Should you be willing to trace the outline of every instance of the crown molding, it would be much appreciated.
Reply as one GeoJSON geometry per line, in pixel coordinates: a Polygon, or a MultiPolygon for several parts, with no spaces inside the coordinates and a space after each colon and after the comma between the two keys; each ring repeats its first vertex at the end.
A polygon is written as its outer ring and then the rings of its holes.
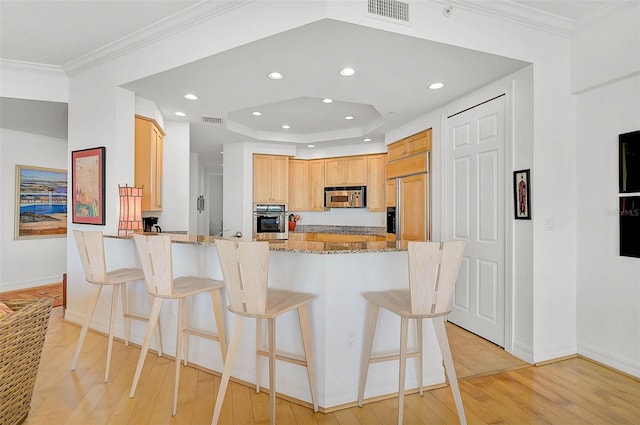
{"type": "MultiPolygon", "coordinates": [[[[583,15],[575,22],[574,29],[574,35],[586,29],[590,28],[599,21],[614,13],[627,8],[630,9],[638,8],[638,1],[631,1],[625,0],[623,1],[613,1],[607,2],[583,15]]],[[[636,9],[635,13],[638,13],[636,9]]]]}
{"type": "Polygon", "coordinates": [[[143,28],[135,32],[66,63],[62,67],[68,76],[76,75],[156,42],[172,35],[179,33],[206,21],[252,3],[257,0],[232,0],[224,2],[204,0],[198,3],[143,28]]]}
{"type": "Polygon", "coordinates": [[[68,78],[62,67],[55,65],[44,64],[6,59],[0,59],[0,69],[23,72],[27,72],[50,75],[54,76],[68,78]]]}
{"type": "Polygon", "coordinates": [[[514,23],[567,38],[571,37],[574,27],[574,20],[536,9],[520,4],[515,3],[509,0],[497,1],[448,0],[434,0],[434,2],[447,6],[451,6],[476,13],[491,17],[508,22],[514,23]]]}

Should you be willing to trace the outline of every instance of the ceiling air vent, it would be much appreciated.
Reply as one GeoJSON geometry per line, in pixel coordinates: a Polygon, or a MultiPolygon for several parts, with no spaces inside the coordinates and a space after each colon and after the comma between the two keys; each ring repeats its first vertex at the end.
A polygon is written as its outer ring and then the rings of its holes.
{"type": "Polygon", "coordinates": [[[223,124],[223,119],[218,117],[208,117],[204,116],[200,118],[202,123],[216,124],[223,124]]]}
{"type": "Polygon", "coordinates": [[[395,0],[368,0],[368,13],[375,15],[393,19],[402,21],[409,22],[409,4],[407,3],[395,0]]]}

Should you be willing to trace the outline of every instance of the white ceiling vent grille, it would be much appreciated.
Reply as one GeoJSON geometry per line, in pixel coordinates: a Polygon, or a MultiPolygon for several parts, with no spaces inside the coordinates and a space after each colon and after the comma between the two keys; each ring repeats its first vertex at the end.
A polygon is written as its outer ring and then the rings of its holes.
{"type": "Polygon", "coordinates": [[[218,117],[208,117],[204,116],[200,118],[202,123],[216,124],[223,124],[223,119],[218,117]]]}
{"type": "Polygon", "coordinates": [[[409,4],[407,3],[395,0],[368,0],[367,12],[371,14],[405,22],[409,22],[409,4]]]}

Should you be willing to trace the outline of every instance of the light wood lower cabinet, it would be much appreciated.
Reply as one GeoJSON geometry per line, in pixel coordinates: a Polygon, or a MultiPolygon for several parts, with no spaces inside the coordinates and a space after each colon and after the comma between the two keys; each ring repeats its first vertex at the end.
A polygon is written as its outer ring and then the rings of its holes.
{"type": "Polygon", "coordinates": [[[163,138],[165,134],[156,121],[152,119],[136,115],[135,120],[135,145],[134,186],[143,188],[142,207],[142,211],[162,211],[163,163],[163,138]]]}

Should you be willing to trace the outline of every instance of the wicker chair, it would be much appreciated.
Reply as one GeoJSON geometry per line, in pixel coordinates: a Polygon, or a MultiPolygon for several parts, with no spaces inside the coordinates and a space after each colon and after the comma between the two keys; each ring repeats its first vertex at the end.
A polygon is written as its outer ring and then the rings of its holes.
{"type": "Polygon", "coordinates": [[[0,424],[12,425],[22,423],[29,413],[31,401],[53,302],[52,298],[2,301],[15,312],[0,319],[0,424]]]}

